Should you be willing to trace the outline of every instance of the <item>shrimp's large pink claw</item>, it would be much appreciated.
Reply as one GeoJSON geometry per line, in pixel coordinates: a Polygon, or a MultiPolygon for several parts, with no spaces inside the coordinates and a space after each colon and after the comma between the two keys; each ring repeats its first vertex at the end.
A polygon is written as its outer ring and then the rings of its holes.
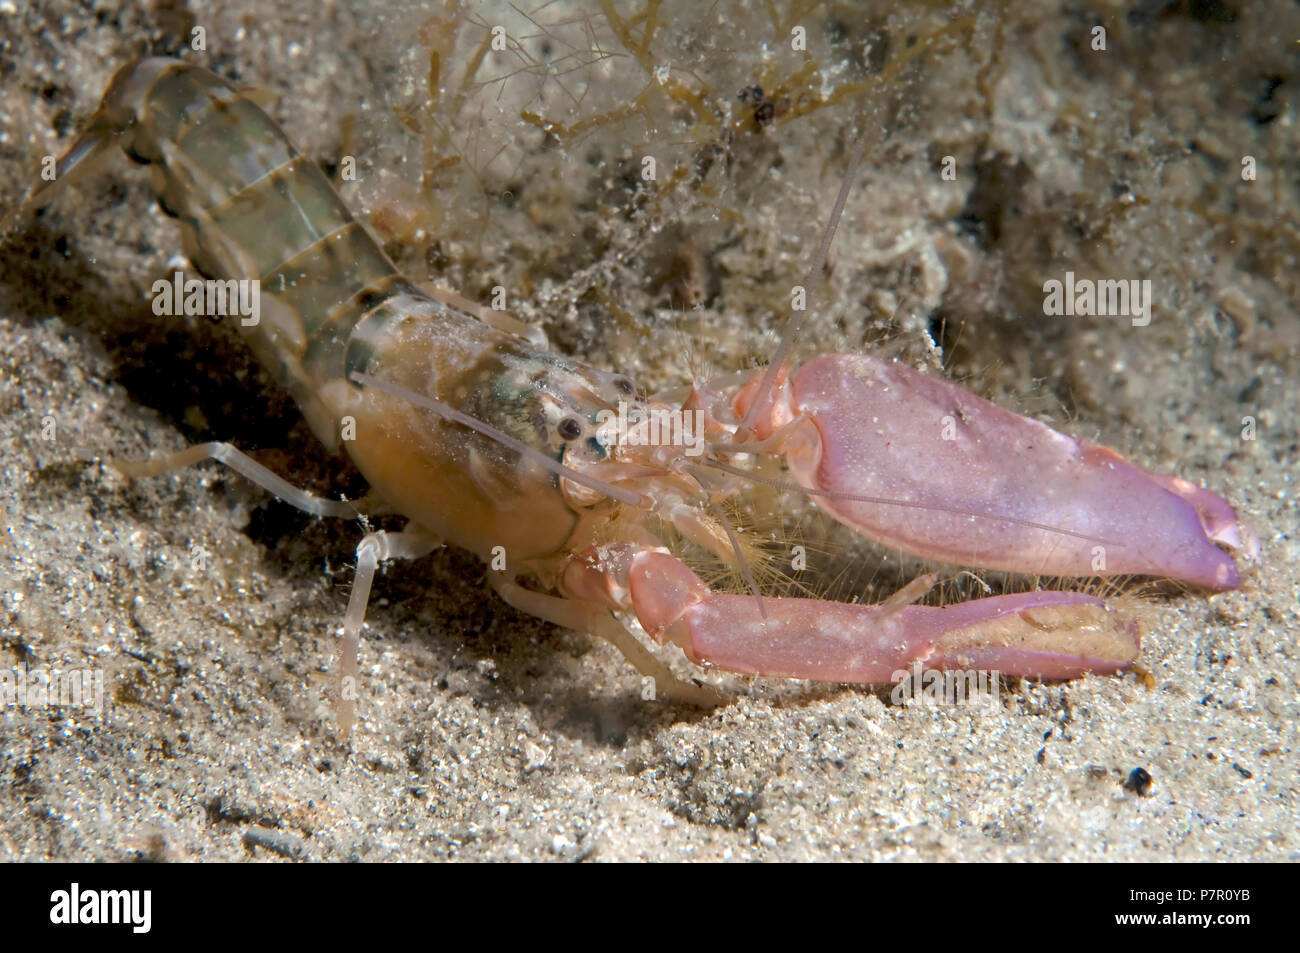
{"type": "MultiPolygon", "coordinates": [[[[1240,548],[1243,539],[1234,509],[1220,497],[1185,481],[1149,474],[1109,449],[1059,433],[1040,422],[1012,413],[946,382],[895,363],[862,355],[827,355],[804,363],[786,384],[771,418],[758,426],[764,436],[787,424],[787,462],[798,483],[817,493],[816,502],[842,522],[877,541],[923,557],[993,569],[1061,576],[1151,575],[1172,577],[1214,590],[1237,588],[1242,580],[1233,559],[1215,543],[1240,548]]],[[[740,409],[752,398],[752,386],[736,399],[740,409]]]]}
{"type": "Polygon", "coordinates": [[[1112,673],[1125,669],[1139,657],[1140,633],[1137,618],[1111,609],[1094,597],[1070,592],[1033,592],[979,599],[945,607],[861,605],[801,598],[763,598],[761,612],[753,596],[712,593],[684,563],[667,553],[612,546],[570,565],[565,588],[635,613],[644,628],[655,640],[676,642],[692,661],[738,673],[856,683],[886,683],[916,663],[931,669],[995,670],[1006,674],[1053,678],[1075,678],[1089,672],[1112,673]]]}

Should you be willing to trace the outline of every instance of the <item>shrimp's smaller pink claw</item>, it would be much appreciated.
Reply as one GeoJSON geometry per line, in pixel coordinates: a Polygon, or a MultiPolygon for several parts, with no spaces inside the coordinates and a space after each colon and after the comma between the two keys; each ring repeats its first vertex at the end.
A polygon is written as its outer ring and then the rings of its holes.
{"type": "Polygon", "coordinates": [[[644,550],[619,562],[626,579],[611,590],[621,592],[647,632],[659,642],[672,641],[694,662],[738,673],[856,683],[887,683],[917,662],[930,669],[990,670],[1006,674],[1051,678],[1075,678],[1087,673],[1113,673],[1124,669],[1138,659],[1141,633],[1137,619],[1109,607],[1095,597],[1069,592],[1032,592],[974,600],[944,607],[914,605],[878,606],[796,598],[764,598],[762,612],[753,596],[713,594],[689,568],[670,554],[644,550]]]}

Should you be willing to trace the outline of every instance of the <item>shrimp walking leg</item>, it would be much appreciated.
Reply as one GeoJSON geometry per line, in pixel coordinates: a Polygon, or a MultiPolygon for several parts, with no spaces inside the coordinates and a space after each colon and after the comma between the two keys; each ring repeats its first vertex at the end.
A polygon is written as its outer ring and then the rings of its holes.
{"type": "Polygon", "coordinates": [[[230,444],[223,442],[209,442],[195,445],[178,452],[146,460],[128,461],[113,459],[112,464],[128,478],[152,477],[192,466],[207,460],[214,460],[226,465],[282,501],[306,513],[320,517],[355,518],[361,514],[351,502],[331,500],[315,496],[296,487],[230,444]]]}
{"type": "Polygon", "coordinates": [[[375,572],[380,563],[391,558],[415,559],[427,554],[440,545],[440,540],[421,528],[416,527],[399,532],[379,531],[365,535],[356,548],[357,569],[345,616],[340,656],[339,704],[337,711],[337,721],[340,738],[347,741],[355,718],[359,670],[358,654],[360,637],[375,572]]]}

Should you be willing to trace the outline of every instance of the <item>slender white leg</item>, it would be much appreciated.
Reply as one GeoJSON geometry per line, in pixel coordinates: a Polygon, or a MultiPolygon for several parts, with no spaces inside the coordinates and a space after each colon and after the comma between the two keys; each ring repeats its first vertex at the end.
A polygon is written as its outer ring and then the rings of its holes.
{"type": "Polygon", "coordinates": [[[340,738],[346,742],[355,719],[359,669],[358,654],[360,636],[375,570],[381,561],[396,558],[419,558],[441,545],[435,536],[419,527],[411,527],[404,531],[392,533],[380,531],[368,534],[358,543],[356,573],[344,620],[343,640],[340,651],[340,698],[338,708],[338,725],[340,738]]]}
{"type": "Polygon", "coordinates": [[[184,450],[153,459],[136,461],[111,460],[112,465],[129,478],[150,477],[191,466],[209,459],[223,463],[283,501],[307,513],[322,517],[355,518],[361,514],[352,502],[330,500],[315,496],[297,488],[230,444],[222,442],[210,442],[192,446],[184,450]]]}
{"type": "MultiPolygon", "coordinates": [[[[375,571],[381,561],[396,558],[419,558],[439,546],[439,541],[425,530],[413,526],[399,533],[380,531],[366,535],[357,546],[357,570],[344,621],[344,634],[341,650],[338,722],[341,739],[347,740],[354,722],[358,685],[358,652],[360,635],[375,571]]],[[[155,476],[211,459],[225,464],[278,498],[307,513],[321,517],[355,518],[361,514],[354,503],[324,499],[297,488],[230,444],[210,441],[158,458],[140,461],[110,461],[126,476],[132,478],[155,476]]]]}
{"type": "Polygon", "coordinates": [[[655,680],[657,695],[681,703],[703,708],[715,707],[725,702],[725,696],[713,688],[681,680],[642,645],[613,615],[608,609],[596,603],[563,598],[529,590],[497,573],[488,575],[491,585],[504,601],[520,611],[560,626],[595,635],[611,642],[638,672],[655,680]]]}

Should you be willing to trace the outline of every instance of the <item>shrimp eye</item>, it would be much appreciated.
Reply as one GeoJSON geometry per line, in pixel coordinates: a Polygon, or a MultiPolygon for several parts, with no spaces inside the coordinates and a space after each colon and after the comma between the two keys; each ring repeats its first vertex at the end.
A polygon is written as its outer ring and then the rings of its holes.
{"type": "Polygon", "coordinates": [[[560,437],[567,441],[574,440],[581,436],[582,432],[582,426],[578,419],[574,417],[566,417],[560,421],[557,428],[560,437]]]}
{"type": "Polygon", "coordinates": [[[627,396],[633,395],[635,391],[635,385],[628,379],[624,377],[616,377],[613,381],[613,385],[618,391],[627,396]]]}

